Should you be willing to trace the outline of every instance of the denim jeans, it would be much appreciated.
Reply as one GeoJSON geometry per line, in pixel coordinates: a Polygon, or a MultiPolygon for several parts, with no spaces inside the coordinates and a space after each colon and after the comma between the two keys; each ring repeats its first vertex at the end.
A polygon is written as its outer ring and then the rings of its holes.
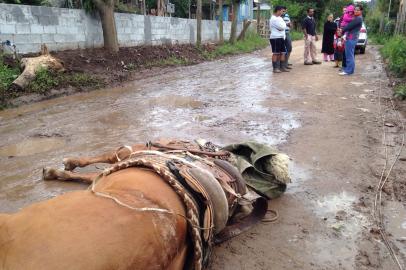
{"type": "Polygon", "coordinates": [[[353,74],[355,70],[355,49],[357,41],[358,40],[347,40],[345,44],[345,51],[346,67],[343,68],[343,71],[348,74],[353,74]]]}

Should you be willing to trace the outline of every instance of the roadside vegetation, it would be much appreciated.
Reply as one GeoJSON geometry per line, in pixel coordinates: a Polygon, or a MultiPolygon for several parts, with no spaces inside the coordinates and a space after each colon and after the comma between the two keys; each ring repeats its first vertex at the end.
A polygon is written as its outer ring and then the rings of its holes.
{"type": "Polygon", "coordinates": [[[269,45],[268,40],[262,38],[253,31],[249,31],[246,35],[245,40],[237,41],[233,44],[229,43],[228,42],[218,46],[212,51],[202,51],[203,56],[207,59],[214,59],[223,56],[250,52],[267,47],[269,45]]]}
{"type": "Polygon", "coordinates": [[[398,0],[394,0],[391,6],[389,6],[389,2],[384,0],[378,0],[377,4],[375,9],[369,11],[366,17],[366,24],[368,28],[368,34],[372,44],[381,45],[380,52],[387,66],[388,72],[394,83],[394,96],[405,101],[406,97],[406,40],[405,29],[400,26],[406,22],[400,21],[398,15],[403,11],[399,10],[400,5],[398,0]]]}
{"type": "Polygon", "coordinates": [[[62,73],[57,73],[44,69],[38,71],[34,80],[23,90],[14,88],[12,83],[21,73],[20,69],[18,68],[19,64],[17,60],[14,60],[3,55],[0,55],[0,109],[4,109],[8,105],[8,101],[23,95],[32,94],[48,95],[51,90],[66,87],[73,87],[79,90],[86,88],[90,88],[94,89],[104,86],[103,81],[89,74],[83,73],[68,73],[70,72],[62,73]]]}

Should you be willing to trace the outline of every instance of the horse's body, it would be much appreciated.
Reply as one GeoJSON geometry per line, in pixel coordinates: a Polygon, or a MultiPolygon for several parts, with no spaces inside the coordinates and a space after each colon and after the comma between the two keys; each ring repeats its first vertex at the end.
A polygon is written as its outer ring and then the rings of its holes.
{"type": "MultiPolygon", "coordinates": [[[[43,176],[44,180],[77,180],[92,184],[92,190],[70,192],[50,200],[34,204],[14,214],[0,214],[0,269],[44,269],[104,270],[117,269],[184,269],[185,265],[201,269],[207,261],[202,261],[210,247],[202,251],[201,233],[208,245],[212,244],[212,232],[219,234],[234,211],[238,210],[247,221],[241,226],[230,226],[229,230],[223,229],[221,239],[225,240],[242,232],[260,220],[266,214],[267,204],[265,199],[248,192],[244,180],[234,170],[226,167],[222,168],[207,157],[225,157],[228,153],[216,150],[200,151],[196,145],[180,141],[163,145],[155,144],[137,144],[131,147],[127,146],[101,156],[64,159],[65,170],[44,169],[43,176]],[[193,193],[200,192],[196,198],[204,199],[199,207],[194,198],[188,197],[191,191],[183,189],[169,167],[168,163],[163,163],[166,169],[150,166],[145,163],[137,167],[125,167],[134,162],[134,155],[155,150],[177,150],[179,143],[186,148],[189,157],[210,162],[212,168],[218,168],[210,173],[203,173],[202,169],[197,170],[188,160],[183,162],[178,173],[188,181],[186,185],[194,187],[193,193]],[[118,163],[102,174],[96,173],[77,173],[72,171],[77,167],[84,167],[94,163],[118,163]],[[251,203],[255,201],[255,208],[235,204],[239,199],[251,203]],[[164,170],[169,170],[169,179],[164,170]],[[192,170],[185,166],[189,162],[192,170]],[[253,213],[243,212],[247,209],[253,213]],[[199,223],[203,219],[204,224],[199,223]]],[[[275,162],[271,163],[273,175],[279,179],[287,177],[280,182],[284,186],[289,180],[287,170],[286,155],[275,154],[275,162]]]]}
{"type": "MultiPolygon", "coordinates": [[[[187,231],[187,225],[184,218],[172,214],[156,212],[138,212],[119,205],[111,199],[96,196],[89,191],[77,191],[68,193],[50,200],[34,204],[14,214],[6,214],[0,215],[0,269],[76,269],[183,269],[187,251],[186,237],[187,231]]],[[[169,185],[162,180],[160,176],[148,170],[137,168],[129,168],[111,174],[97,184],[98,190],[110,194],[131,206],[139,208],[144,207],[162,209],[168,209],[178,214],[185,216],[185,210],[182,202],[169,185]]]]}

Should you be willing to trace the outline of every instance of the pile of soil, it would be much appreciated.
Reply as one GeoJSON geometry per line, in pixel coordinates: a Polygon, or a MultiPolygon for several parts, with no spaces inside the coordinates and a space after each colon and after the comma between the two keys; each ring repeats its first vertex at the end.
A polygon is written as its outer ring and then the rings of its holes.
{"type": "Polygon", "coordinates": [[[110,85],[115,82],[121,82],[130,79],[131,71],[155,67],[153,66],[171,65],[166,60],[175,58],[181,60],[183,64],[195,64],[203,62],[205,60],[203,52],[208,51],[213,51],[216,45],[205,45],[200,49],[188,44],[189,45],[173,45],[151,46],[141,46],[120,48],[119,53],[111,53],[101,48],[97,49],[70,50],[51,53],[63,62],[66,69],[71,72],[77,72],[90,73],[103,79],[106,84],[110,85]]]}
{"type": "MultiPolygon", "coordinates": [[[[112,53],[102,48],[92,49],[83,49],[52,52],[50,53],[62,62],[66,70],[65,74],[68,78],[77,74],[84,74],[89,78],[90,82],[83,85],[74,84],[68,79],[59,80],[57,85],[53,86],[51,90],[40,93],[36,93],[27,88],[23,90],[12,87],[0,96],[0,107],[18,106],[19,105],[79,92],[92,90],[100,87],[111,86],[116,86],[123,82],[133,80],[147,76],[155,75],[159,72],[166,72],[162,67],[168,67],[176,65],[191,65],[200,63],[206,60],[205,55],[215,50],[216,44],[206,44],[199,48],[191,44],[177,45],[145,46],[128,47],[120,48],[119,53],[112,53]]],[[[5,58],[4,63],[10,67],[18,67],[18,62],[11,58],[5,58]]],[[[38,54],[26,54],[21,57],[31,57],[38,56],[38,54]]],[[[50,75],[57,78],[57,74],[50,75]]]]}

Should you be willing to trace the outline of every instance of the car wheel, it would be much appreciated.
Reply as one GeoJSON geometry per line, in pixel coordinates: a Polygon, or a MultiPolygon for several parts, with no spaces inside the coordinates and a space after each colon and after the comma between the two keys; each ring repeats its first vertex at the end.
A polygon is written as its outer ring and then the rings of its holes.
{"type": "Polygon", "coordinates": [[[365,54],[365,51],[366,47],[361,47],[360,49],[360,53],[363,54],[365,54]]]}

